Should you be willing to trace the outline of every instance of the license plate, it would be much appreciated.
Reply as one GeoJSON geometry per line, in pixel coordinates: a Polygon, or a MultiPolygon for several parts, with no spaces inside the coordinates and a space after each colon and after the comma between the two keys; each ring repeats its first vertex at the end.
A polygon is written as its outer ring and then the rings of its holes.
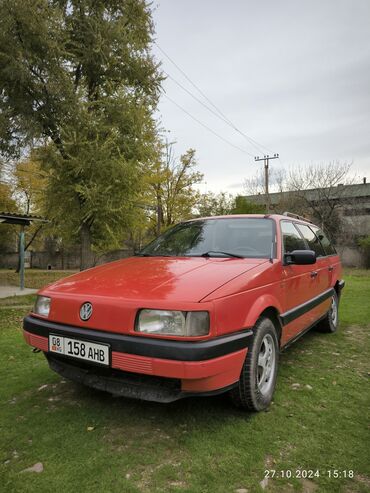
{"type": "Polygon", "coordinates": [[[52,334],[49,334],[49,352],[55,353],[103,365],[109,366],[109,345],[75,339],[52,334]]]}

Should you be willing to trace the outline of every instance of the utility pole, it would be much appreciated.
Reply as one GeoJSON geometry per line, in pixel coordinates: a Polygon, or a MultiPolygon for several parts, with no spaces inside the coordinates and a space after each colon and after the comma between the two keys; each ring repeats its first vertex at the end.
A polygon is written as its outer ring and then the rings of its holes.
{"type": "Polygon", "coordinates": [[[24,290],[24,261],[25,253],[24,249],[25,245],[25,227],[22,223],[19,238],[19,248],[20,268],[20,290],[24,290]]]}
{"type": "Polygon", "coordinates": [[[275,159],[279,158],[279,154],[275,154],[272,156],[266,155],[265,154],[263,158],[257,157],[259,156],[255,157],[255,161],[264,161],[264,167],[265,189],[265,197],[266,209],[266,213],[270,213],[270,206],[269,185],[269,160],[271,159],[275,159]]]}

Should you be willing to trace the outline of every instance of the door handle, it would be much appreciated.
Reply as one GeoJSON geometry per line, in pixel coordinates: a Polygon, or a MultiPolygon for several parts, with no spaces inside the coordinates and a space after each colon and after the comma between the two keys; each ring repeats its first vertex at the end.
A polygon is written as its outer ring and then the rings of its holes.
{"type": "Polygon", "coordinates": [[[318,274],[318,272],[316,271],[312,271],[310,274],[311,278],[316,278],[318,274]]]}
{"type": "Polygon", "coordinates": [[[328,269],[329,272],[331,272],[335,269],[334,268],[333,266],[329,266],[328,269]]]}

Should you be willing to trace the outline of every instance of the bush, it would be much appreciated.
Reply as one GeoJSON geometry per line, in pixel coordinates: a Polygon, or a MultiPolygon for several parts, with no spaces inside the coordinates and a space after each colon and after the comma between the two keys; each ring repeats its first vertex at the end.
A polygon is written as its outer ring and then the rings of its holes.
{"type": "Polygon", "coordinates": [[[231,214],[260,214],[265,212],[265,205],[257,204],[253,202],[247,200],[245,197],[241,196],[237,196],[235,199],[235,205],[233,209],[231,210],[231,214]]]}
{"type": "Polygon", "coordinates": [[[370,269],[370,234],[369,236],[362,238],[358,240],[358,243],[363,253],[364,257],[364,264],[366,269],[370,269]]]}

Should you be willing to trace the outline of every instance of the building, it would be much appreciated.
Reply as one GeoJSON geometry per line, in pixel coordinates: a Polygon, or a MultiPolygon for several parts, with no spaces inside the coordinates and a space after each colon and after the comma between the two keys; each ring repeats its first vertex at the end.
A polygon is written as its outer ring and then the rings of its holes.
{"type": "MultiPolygon", "coordinates": [[[[310,218],[310,213],[315,206],[334,208],[340,217],[343,225],[341,234],[336,239],[336,247],[341,255],[344,264],[350,266],[360,266],[362,263],[361,253],[356,244],[358,238],[365,236],[370,235],[370,185],[364,177],[363,183],[346,185],[340,184],[334,187],[323,189],[310,189],[298,191],[287,191],[270,193],[270,208],[271,212],[283,212],[287,210],[294,213],[303,214],[310,218]]],[[[266,204],[265,194],[263,194],[244,196],[248,201],[259,204],[266,204]]]]}

